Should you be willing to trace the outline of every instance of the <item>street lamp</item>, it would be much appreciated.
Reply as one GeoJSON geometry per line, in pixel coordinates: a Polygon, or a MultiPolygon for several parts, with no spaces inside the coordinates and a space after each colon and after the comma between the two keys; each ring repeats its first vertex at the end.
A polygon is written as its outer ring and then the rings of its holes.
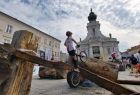
{"type": "Polygon", "coordinates": [[[54,60],[54,55],[53,46],[53,42],[52,45],[52,56],[51,60],[54,60]]]}
{"type": "Polygon", "coordinates": [[[88,41],[88,57],[90,57],[90,42],[91,38],[89,38],[88,41]]]}

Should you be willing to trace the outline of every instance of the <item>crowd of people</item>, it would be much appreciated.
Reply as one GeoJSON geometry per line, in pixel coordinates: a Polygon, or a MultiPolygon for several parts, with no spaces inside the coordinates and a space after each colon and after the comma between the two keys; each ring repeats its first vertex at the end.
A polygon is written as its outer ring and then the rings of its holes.
{"type": "Polygon", "coordinates": [[[130,68],[131,69],[131,73],[138,71],[136,72],[140,73],[140,50],[135,54],[133,54],[126,58],[121,61],[124,63],[126,63],[126,68],[130,68]]]}
{"type": "Polygon", "coordinates": [[[126,58],[118,58],[119,55],[117,53],[113,53],[111,54],[112,60],[112,62],[117,63],[115,62],[119,63],[123,63],[127,66],[126,67],[131,69],[131,73],[133,73],[134,70],[138,70],[136,71],[140,73],[140,49],[137,53],[133,54],[126,58]]]}

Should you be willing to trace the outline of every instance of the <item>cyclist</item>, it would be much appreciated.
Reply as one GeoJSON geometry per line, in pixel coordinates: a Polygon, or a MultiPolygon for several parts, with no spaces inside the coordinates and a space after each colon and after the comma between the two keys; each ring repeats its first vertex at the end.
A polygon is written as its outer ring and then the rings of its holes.
{"type": "Polygon", "coordinates": [[[74,66],[74,70],[79,72],[78,65],[77,63],[75,50],[73,45],[73,41],[77,46],[78,47],[80,47],[80,45],[78,45],[78,44],[72,37],[72,32],[68,31],[67,30],[66,35],[67,37],[64,44],[66,46],[70,59],[72,62],[74,66]]]}

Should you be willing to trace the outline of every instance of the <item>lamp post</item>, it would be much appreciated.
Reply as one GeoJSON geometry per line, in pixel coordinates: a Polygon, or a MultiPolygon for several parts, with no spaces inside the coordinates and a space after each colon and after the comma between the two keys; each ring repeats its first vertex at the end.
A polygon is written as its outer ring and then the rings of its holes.
{"type": "Polygon", "coordinates": [[[90,57],[90,42],[89,44],[90,40],[89,38],[88,43],[88,57],[90,57]]]}
{"type": "Polygon", "coordinates": [[[52,45],[52,56],[51,60],[54,60],[54,55],[53,46],[53,42],[52,45]]]}

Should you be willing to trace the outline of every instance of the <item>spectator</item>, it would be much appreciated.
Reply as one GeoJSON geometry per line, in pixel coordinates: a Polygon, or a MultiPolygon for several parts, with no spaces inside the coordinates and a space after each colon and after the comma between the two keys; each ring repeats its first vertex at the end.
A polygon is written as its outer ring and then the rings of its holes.
{"type": "Polygon", "coordinates": [[[140,51],[139,49],[138,53],[137,53],[134,55],[136,58],[139,64],[140,62],[140,51]]]}
{"type": "Polygon", "coordinates": [[[131,71],[133,74],[133,70],[135,66],[136,66],[138,62],[136,58],[135,58],[133,54],[132,54],[130,58],[131,67],[131,71]]]}
{"type": "Polygon", "coordinates": [[[111,54],[112,60],[113,62],[116,61],[116,53],[112,53],[114,54],[111,54]]]}

